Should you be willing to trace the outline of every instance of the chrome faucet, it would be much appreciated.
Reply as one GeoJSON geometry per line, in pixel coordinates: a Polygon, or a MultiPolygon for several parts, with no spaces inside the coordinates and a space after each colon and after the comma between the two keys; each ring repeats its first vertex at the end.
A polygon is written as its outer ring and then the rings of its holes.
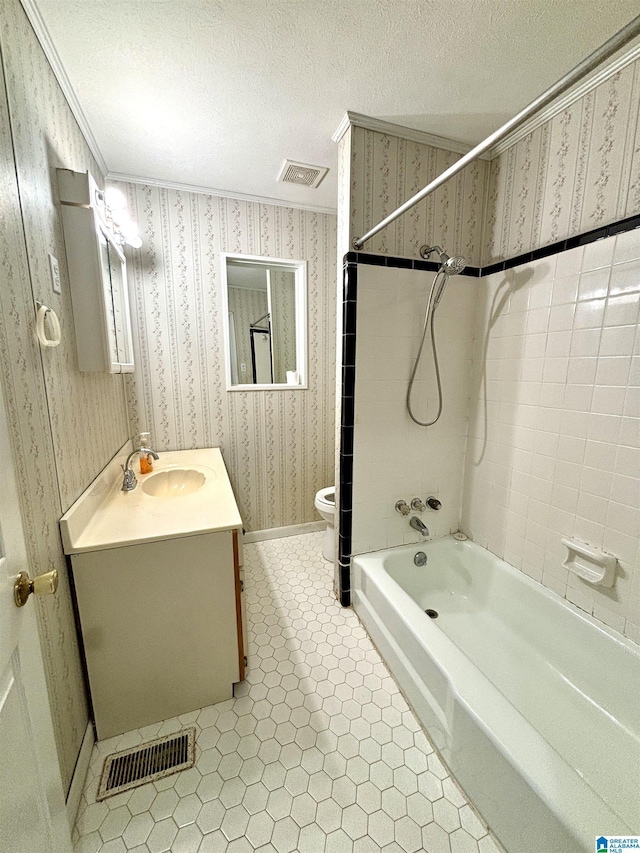
{"type": "Polygon", "coordinates": [[[410,520],[410,526],[414,529],[422,534],[422,536],[426,538],[430,535],[428,529],[422,521],[421,519],[414,515],[410,520]]]}
{"type": "Polygon", "coordinates": [[[138,482],[134,472],[131,466],[131,459],[137,454],[151,455],[156,460],[160,459],[158,455],[152,448],[141,447],[132,451],[129,455],[125,464],[126,465],[121,466],[123,471],[123,477],[122,492],[129,492],[136,488],[138,482]]]}

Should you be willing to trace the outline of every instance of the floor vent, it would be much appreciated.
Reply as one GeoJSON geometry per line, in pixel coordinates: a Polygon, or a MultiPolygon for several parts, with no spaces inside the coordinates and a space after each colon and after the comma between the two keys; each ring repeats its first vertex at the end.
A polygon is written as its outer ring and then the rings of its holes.
{"type": "Polygon", "coordinates": [[[191,767],[195,761],[195,728],[189,728],[178,733],[160,738],[121,752],[108,756],[105,761],[96,800],[100,801],[106,798],[191,767]]]}
{"type": "Polygon", "coordinates": [[[293,183],[313,188],[317,188],[326,175],[329,170],[328,167],[324,167],[314,166],[290,160],[286,160],[278,177],[279,182],[293,183]]]}

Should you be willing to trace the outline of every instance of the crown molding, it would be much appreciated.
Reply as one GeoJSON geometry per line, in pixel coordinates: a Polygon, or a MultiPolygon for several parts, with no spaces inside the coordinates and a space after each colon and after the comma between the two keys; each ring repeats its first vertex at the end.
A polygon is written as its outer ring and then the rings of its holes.
{"type": "Polygon", "coordinates": [[[219,197],[296,209],[325,214],[336,215],[336,208],[305,204],[286,200],[218,189],[209,187],[178,182],[168,181],[115,172],[109,172],[105,178],[110,181],[124,182],[186,192],[218,196],[219,197]]]}
{"type": "Polygon", "coordinates": [[[88,146],[102,173],[107,174],[108,168],[90,126],[68,77],[45,23],[36,4],[35,0],[20,0],[22,6],[48,62],[88,146]]]}
{"type": "Polygon", "coordinates": [[[490,159],[493,159],[576,102],[629,65],[640,58],[640,41],[616,58],[604,65],[592,75],[577,85],[567,93],[539,112],[519,128],[507,136],[491,149],[489,153],[490,159]]]}
{"type": "MultiPolygon", "coordinates": [[[[346,111],[338,127],[332,137],[332,141],[338,143],[351,126],[355,126],[385,134],[402,138],[432,147],[461,154],[465,154],[472,149],[470,145],[405,126],[350,111],[346,111]]],[[[489,154],[484,154],[478,159],[489,159],[489,154]]]]}

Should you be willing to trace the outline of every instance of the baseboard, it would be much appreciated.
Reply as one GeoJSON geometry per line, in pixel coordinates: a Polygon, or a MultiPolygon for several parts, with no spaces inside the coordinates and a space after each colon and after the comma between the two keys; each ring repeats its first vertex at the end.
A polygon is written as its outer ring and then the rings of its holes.
{"type": "Polygon", "coordinates": [[[89,722],[86,729],[74,771],[66,802],[67,814],[70,827],[72,831],[75,824],[77,814],[91,758],[93,748],[95,741],[93,726],[91,722],[89,722]]]}
{"type": "Polygon", "coordinates": [[[250,532],[244,534],[244,543],[247,544],[260,541],[287,537],[320,531],[326,529],[326,522],[321,521],[314,522],[250,532]]]}

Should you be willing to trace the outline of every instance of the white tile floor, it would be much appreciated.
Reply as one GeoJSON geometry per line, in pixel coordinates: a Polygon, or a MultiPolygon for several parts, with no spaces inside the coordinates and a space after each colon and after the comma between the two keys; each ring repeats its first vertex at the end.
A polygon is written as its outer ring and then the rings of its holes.
{"type": "Polygon", "coordinates": [[[245,578],[249,628],[249,665],[247,681],[237,686],[235,699],[102,742],[95,747],[74,833],[75,853],[252,853],[372,853],[382,850],[386,853],[498,853],[499,849],[441,763],[353,612],[339,606],[332,593],[332,567],[321,558],[321,533],[255,543],[245,547],[245,578]],[[95,795],[105,755],[196,723],[197,762],[195,767],[96,804],[95,795]]]}

